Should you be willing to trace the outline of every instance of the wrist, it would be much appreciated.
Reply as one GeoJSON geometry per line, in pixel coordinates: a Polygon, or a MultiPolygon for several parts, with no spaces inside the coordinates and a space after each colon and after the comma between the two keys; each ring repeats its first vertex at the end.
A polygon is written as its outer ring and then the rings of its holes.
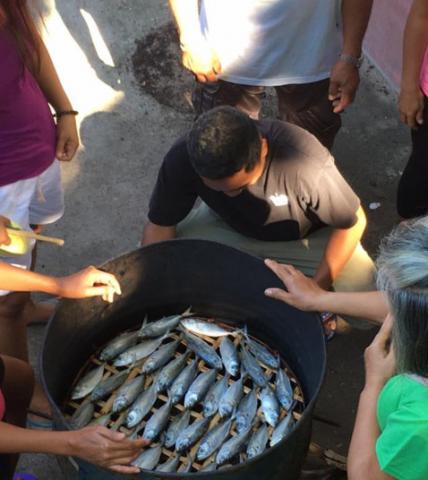
{"type": "Polygon", "coordinates": [[[385,384],[387,379],[386,379],[379,377],[372,377],[366,379],[365,385],[363,389],[362,394],[369,395],[379,395],[385,384]]]}
{"type": "Polygon", "coordinates": [[[362,63],[363,59],[361,53],[357,54],[348,53],[342,52],[339,57],[339,61],[346,63],[358,69],[359,69],[362,63]]]}

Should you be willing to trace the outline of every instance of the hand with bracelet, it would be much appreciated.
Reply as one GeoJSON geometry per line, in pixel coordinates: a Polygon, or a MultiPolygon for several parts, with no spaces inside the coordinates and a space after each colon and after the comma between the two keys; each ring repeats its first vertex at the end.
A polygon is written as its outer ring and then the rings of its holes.
{"type": "Polygon", "coordinates": [[[71,109],[69,110],[60,110],[55,114],[57,125],[57,133],[56,156],[59,161],[70,161],[74,156],[79,145],[79,139],[75,116],[79,113],[76,111],[71,109]]]}

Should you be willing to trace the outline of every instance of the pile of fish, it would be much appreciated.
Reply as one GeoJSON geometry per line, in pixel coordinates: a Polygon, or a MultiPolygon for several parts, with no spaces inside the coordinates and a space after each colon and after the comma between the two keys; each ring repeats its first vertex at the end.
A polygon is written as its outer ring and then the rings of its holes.
{"type": "Polygon", "coordinates": [[[79,405],[70,418],[70,426],[77,429],[89,424],[120,428],[133,438],[142,437],[151,441],[151,445],[133,463],[142,469],[170,472],[210,471],[253,458],[282,440],[294,427],[296,421],[293,412],[296,404],[294,388],[278,356],[243,330],[230,330],[217,323],[198,317],[188,310],[182,314],[163,318],[153,322],[145,320],[139,330],[124,333],[110,341],[98,354],[98,366],[86,370],[71,392],[71,402],[79,405]],[[166,461],[160,463],[162,455],[167,450],[166,461]],[[182,464],[182,456],[187,457],[186,464],[182,464]],[[95,412],[102,405],[101,414],[95,412]]]}

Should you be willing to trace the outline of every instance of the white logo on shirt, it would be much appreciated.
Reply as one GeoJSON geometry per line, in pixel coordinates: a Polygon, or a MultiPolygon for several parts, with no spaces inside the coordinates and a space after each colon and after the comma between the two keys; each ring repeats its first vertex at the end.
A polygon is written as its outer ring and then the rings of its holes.
{"type": "Polygon", "coordinates": [[[283,194],[279,194],[275,193],[275,194],[270,196],[269,198],[272,203],[276,206],[278,207],[283,206],[285,206],[289,204],[289,199],[287,195],[283,194]]]}

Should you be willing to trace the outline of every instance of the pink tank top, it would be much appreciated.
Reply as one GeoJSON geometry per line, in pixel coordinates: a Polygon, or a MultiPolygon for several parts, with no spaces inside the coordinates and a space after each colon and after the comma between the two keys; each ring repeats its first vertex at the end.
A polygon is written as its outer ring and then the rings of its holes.
{"type": "Polygon", "coordinates": [[[428,97],[428,48],[425,54],[425,57],[421,72],[421,88],[425,95],[426,96],[428,97]]]}
{"type": "Polygon", "coordinates": [[[1,390],[0,391],[0,421],[2,421],[4,417],[5,413],[6,407],[4,396],[1,390]]]}

